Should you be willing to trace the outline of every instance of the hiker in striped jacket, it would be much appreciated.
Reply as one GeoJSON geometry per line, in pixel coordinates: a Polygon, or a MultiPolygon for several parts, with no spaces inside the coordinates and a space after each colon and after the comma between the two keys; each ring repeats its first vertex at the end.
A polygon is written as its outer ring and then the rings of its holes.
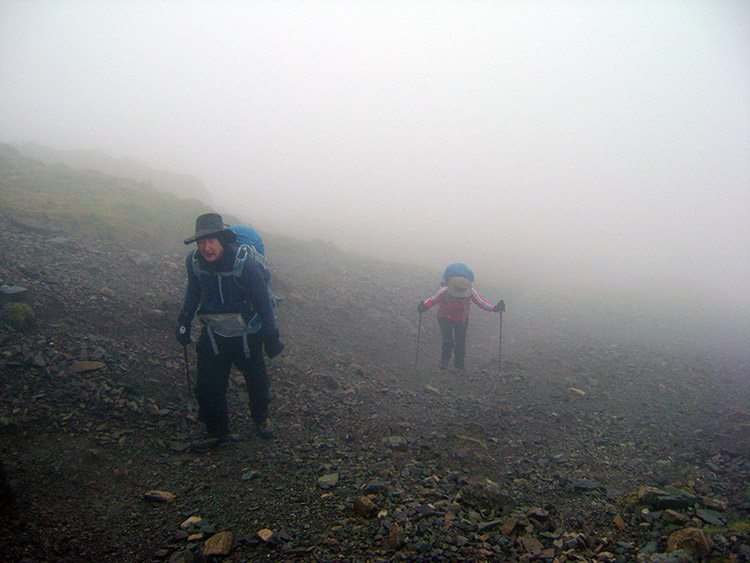
{"type": "Polygon", "coordinates": [[[420,314],[437,305],[438,306],[437,317],[442,336],[442,350],[440,364],[440,369],[447,369],[450,359],[455,351],[454,366],[456,370],[464,370],[464,361],[466,349],[466,340],[471,304],[476,304],[479,308],[487,311],[500,313],[505,311],[505,304],[502,299],[495,305],[486,300],[472,285],[474,274],[465,264],[452,264],[445,270],[442,284],[435,294],[426,300],[420,302],[417,308],[420,314]]]}

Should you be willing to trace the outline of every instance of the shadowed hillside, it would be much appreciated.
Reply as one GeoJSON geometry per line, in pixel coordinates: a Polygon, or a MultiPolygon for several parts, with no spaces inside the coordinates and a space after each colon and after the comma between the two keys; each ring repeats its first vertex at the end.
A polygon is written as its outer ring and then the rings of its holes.
{"type": "MultiPolygon", "coordinates": [[[[433,312],[418,316],[415,305],[437,286],[438,272],[346,254],[331,244],[264,233],[275,288],[283,298],[277,318],[286,350],[269,363],[276,439],[264,442],[252,435],[243,377],[232,376],[228,393],[233,442],[202,456],[185,450],[190,436],[200,429],[187,385],[195,380],[193,350],[186,359],[172,337],[185,283],[183,240],[206,206],[158,192],[133,180],[33,161],[6,145],[0,147],[0,230],[6,247],[0,255],[0,284],[4,288],[0,324],[0,502],[6,517],[0,531],[0,551],[8,561],[317,561],[559,561],[659,562],[663,561],[750,561],[750,392],[748,364],[736,358],[662,349],[577,330],[573,318],[564,332],[543,317],[543,304],[532,314],[509,300],[503,327],[503,365],[498,369],[499,316],[475,311],[471,320],[466,372],[438,371],[438,335],[433,312]]],[[[496,300],[495,288],[482,289],[488,298],[496,300]]]]}

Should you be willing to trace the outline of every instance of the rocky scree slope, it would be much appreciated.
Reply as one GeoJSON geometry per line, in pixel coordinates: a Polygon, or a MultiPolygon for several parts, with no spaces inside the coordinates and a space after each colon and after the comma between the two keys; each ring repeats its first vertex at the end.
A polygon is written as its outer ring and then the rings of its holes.
{"type": "Polygon", "coordinates": [[[279,238],[268,244],[278,291],[285,297],[278,318],[287,350],[270,364],[276,439],[264,442],[252,435],[241,377],[233,377],[228,391],[235,442],[201,457],[185,451],[188,438],[199,428],[187,389],[183,351],[172,339],[184,283],[183,250],[151,253],[2,216],[0,227],[6,250],[0,256],[0,285],[4,286],[0,334],[0,450],[4,522],[0,530],[0,550],[8,561],[204,561],[218,558],[235,561],[748,561],[750,520],[748,366],[730,358],[698,356],[588,338],[567,339],[542,333],[521,312],[507,315],[509,342],[502,371],[495,367],[494,316],[477,316],[466,373],[435,370],[438,337],[432,317],[423,318],[420,370],[413,370],[417,317],[413,306],[434,283],[431,272],[349,256],[328,244],[279,238]]]}

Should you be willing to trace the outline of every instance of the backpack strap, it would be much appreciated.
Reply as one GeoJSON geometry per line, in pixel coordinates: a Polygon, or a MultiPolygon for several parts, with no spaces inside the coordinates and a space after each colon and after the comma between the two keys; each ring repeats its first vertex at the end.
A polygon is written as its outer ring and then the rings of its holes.
{"type": "Polygon", "coordinates": [[[249,247],[250,254],[254,261],[264,268],[267,268],[267,260],[264,254],[258,251],[253,245],[249,247]]]}
{"type": "Polygon", "coordinates": [[[197,250],[193,250],[191,257],[192,272],[199,277],[203,274],[210,274],[222,276],[232,275],[239,280],[241,278],[243,270],[248,258],[251,257],[255,258],[256,253],[265,262],[265,258],[252,248],[246,245],[239,246],[236,254],[232,272],[230,275],[225,272],[209,272],[201,267],[197,250]]]}
{"type": "Polygon", "coordinates": [[[207,273],[200,266],[198,258],[198,251],[193,249],[191,256],[191,262],[192,270],[196,277],[200,277],[201,273],[207,273]]]}
{"type": "Polygon", "coordinates": [[[244,266],[244,259],[241,264],[238,264],[239,258],[236,258],[234,268],[235,271],[231,273],[223,272],[211,272],[201,267],[199,256],[199,252],[197,249],[192,251],[191,259],[192,271],[198,278],[202,275],[216,275],[221,277],[224,276],[233,275],[239,278],[242,272],[242,266],[244,266]]]}
{"type": "Polygon", "coordinates": [[[267,269],[267,261],[265,256],[257,250],[254,246],[243,244],[238,247],[238,249],[235,260],[234,271],[236,277],[241,277],[243,267],[249,257],[252,259],[263,269],[267,269]]]}
{"type": "Polygon", "coordinates": [[[250,254],[250,247],[246,245],[239,245],[235,258],[233,269],[233,273],[235,277],[239,280],[241,278],[244,267],[250,254]]]}
{"type": "MultiPolygon", "coordinates": [[[[259,264],[262,270],[264,268],[265,258],[252,246],[243,244],[239,246],[237,251],[233,269],[233,273],[238,283],[240,283],[243,269],[249,258],[251,258],[258,262],[258,257],[263,260],[263,264],[259,264]]],[[[243,337],[245,356],[249,357],[248,339],[248,334],[252,334],[258,332],[261,328],[261,323],[260,316],[255,311],[253,317],[247,321],[247,331],[243,337]]]]}

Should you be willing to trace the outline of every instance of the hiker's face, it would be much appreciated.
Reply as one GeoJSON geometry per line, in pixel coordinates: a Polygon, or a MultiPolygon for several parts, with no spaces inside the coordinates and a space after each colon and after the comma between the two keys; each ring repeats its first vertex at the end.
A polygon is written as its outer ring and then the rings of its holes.
{"type": "Polygon", "coordinates": [[[213,262],[221,258],[223,254],[223,246],[217,238],[208,238],[197,241],[199,251],[203,258],[208,262],[213,262]]]}

